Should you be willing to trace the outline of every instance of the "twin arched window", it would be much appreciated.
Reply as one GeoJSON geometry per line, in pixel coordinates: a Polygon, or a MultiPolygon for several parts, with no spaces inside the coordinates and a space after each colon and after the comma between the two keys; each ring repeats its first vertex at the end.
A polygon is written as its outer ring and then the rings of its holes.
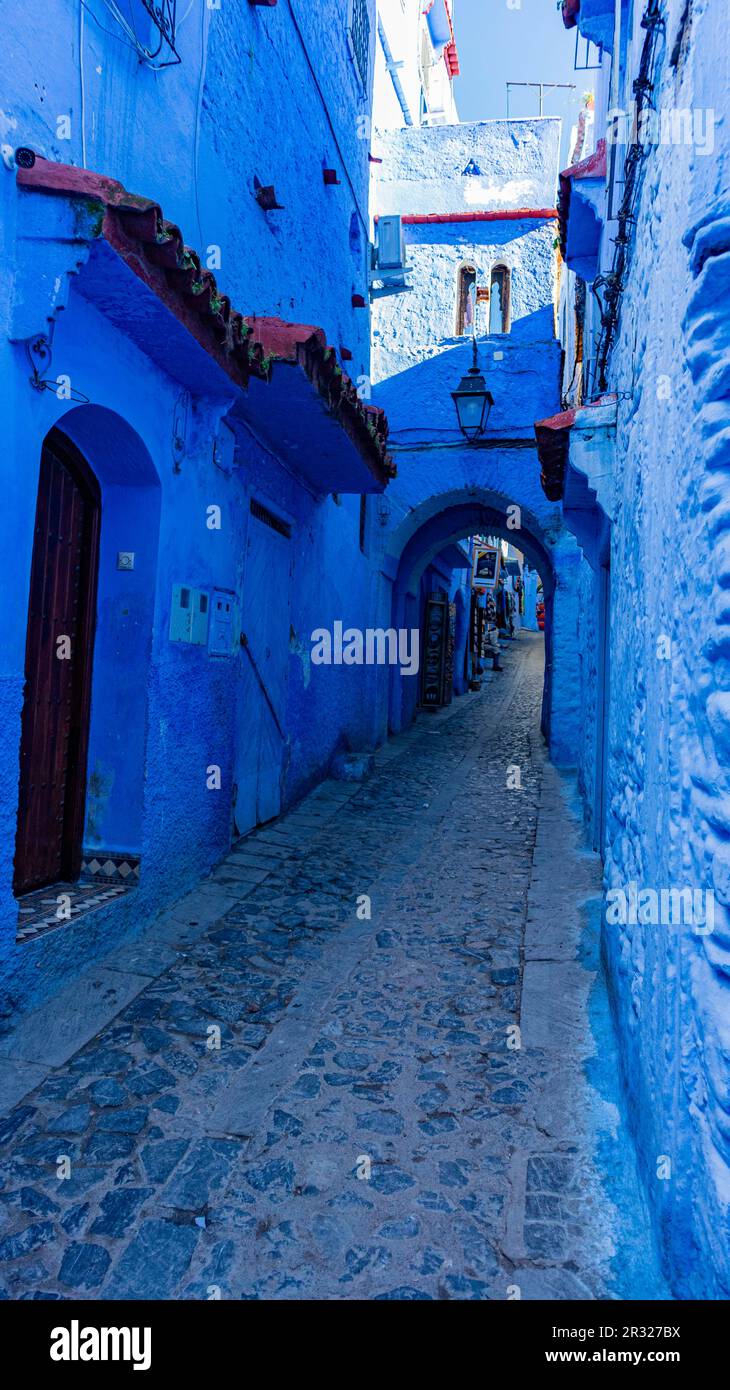
{"type": "Polygon", "coordinates": [[[477,287],[475,266],[465,262],[459,269],[457,279],[456,334],[462,336],[474,332],[477,303],[486,302],[488,307],[488,322],[487,333],[492,334],[509,333],[511,325],[511,279],[509,267],[502,263],[495,264],[491,270],[488,290],[477,287]]]}

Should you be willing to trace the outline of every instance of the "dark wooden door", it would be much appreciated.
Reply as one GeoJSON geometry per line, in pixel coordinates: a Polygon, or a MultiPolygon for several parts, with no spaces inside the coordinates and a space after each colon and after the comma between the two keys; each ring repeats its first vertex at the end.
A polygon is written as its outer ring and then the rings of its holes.
{"type": "Polygon", "coordinates": [[[99,486],[80,454],[55,430],[47,438],[42,451],[30,585],[20,757],[20,781],[14,883],[17,895],[59,880],[72,881],[79,876],[84,818],[86,769],[100,518],[99,486]]]}

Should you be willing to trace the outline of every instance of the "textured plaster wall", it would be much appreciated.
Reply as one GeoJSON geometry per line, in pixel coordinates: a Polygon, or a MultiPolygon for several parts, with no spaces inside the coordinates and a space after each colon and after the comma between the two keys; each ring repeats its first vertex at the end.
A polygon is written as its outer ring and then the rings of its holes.
{"type": "MultiPolygon", "coordinates": [[[[715,891],[715,930],[703,938],[686,926],[606,926],[606,947],[643,1170],[667,1260],[679,1296],[727,1298],[730,1293],[730,804],[730,691],[728,626],[728,454],[727,306],[730,289],[729,171],[726,125],[717,123],[711,157],[685,145],[659,146],[648,157],[639,224],[613,368],[620,391],[617,444],[617,518],[613,533],[608,853],[606,871],[608,886],[684,887],[715,891]],[[656,1175],[661,1155],[671,1162],[671,1177],[656,1175]]],[[[726,18],[721,7],[695,0],[690,31],[676,71],[666,63],[684,6],[675,0],[667,8],[667,35],[658,105],[723,110],[728,100],[721,54],[727,54],[726,18]]]]}
{"type": "Polygon", "coordinates": [[[62,405],[53,393],[32,393],[21,354],[5,348],[7,375],[23,410],[15,458],[20,487],[11,518],[17,549],[11,580],[13,627],[5,636],[10,672],[3,682],[5,714],[2,763],[6,824],[2,967],[7,995],[27,1006],[78,967],[79,958],[92,958],[193,882],[216,862],[230,842],[234,746],[247,732],[236,724],[236,689],[244,656],[237,644],[237,631],[249,629],[261,604],[273,604],[283,581],[292,589],[288,701],[282,713],[287,734],[285,799],[292,800],[321,776],[336,748],[372,745],[381,731],[370,691],[375,673],[365,668],[310,668],[310,631],[338,619],[364,627],[373,617],[367,601],[375,580],[358,544],[359,498],[313,499],[274,461],[253,445],[238,448],[235,472],[225,476],[212,462],[212,440],[222,403],[202,400],[189,423],[186,453],[178,474],[172,469],[171,432],[178,388],[73,289],[56,331],[54,348],[64,369],[94,402],[93,407],[62,405]],[[92,776],[87,815],[87,842],[142,853],[141,887],[130,898],[36,942],[15,946],[16,908],[10,890],[15,832],[23,653],[35,495],[42,438],[57,423],[83,447],[102,484],[103,523],[112,533],[102,538],[98,640],[95,649],[89,765],[92,776]],[[206,647],[169,642],[171,594],[174,583],[233,591],[239,616],[229,657],[212,659],[206,647]],[[271,575],[269,592],[250,592],[245,583],[245,552],[251,494],[293,517],[289,575],[271,575]],[[131,428],[154,483],[128,507],[129,488],[119,487],[118,461],[128,447],[123,431],[131,428]],[[140,633],[129,633],[126,618],[135,584],[149,602],[155,621],[140,633]],[[119,577],[115,566],[117,548],[135,552],[135,573],[119,577]],[[206,770],[213,763],[221,767],[221,792],[207,790],[206,770]],[[221,507],[221,530],[207,529],[207,509],[212,502],[221,507]],[[112,357],[117,369],[110,377],[105,364],[112,357]],[[112,421],[101,428],[99,409],[112,421]]]}
{"type": "MultiPolygon", "coordinates": [[[[279,314],[284,318],[322,324],[335,348],[345,344],[353,353],[353,376],[368,369],[368,313],[351,308],[352,289],[362,293],[366,280],[368,172],[367,109],[347,42],[347,0],[290,0],[271,8],[245,4],[193,5],[177,31],[181,63],[154,74],[118,39],[119,32],[101,0],[87,0],[80,16],[76,0],[59,0],[52,6],[33,0],[8,15],[4,32],[6,60],[0,118],[0,138],[14,147],[25,143],[50,160],[80,164],[121,181],[130,191],[155,199],[203,258],[210,246],[220,249],[219,286],[244,313],[279,314]],[[275,187],[282,210],[265,215],[253,197],[254,177],[275,187]],[[293,9],[335,128],[331,129],[291,15],[293,9]],[[324,186],[322,167],[337,169],[340,186],[324,186]],[[70,139],[58,139],[58,117],[70,120],[70,139]],[[357,231],[354,251],[349,244],[353,213],[357,231]]],[[[374,47],[374,4],[371,15],[371,51],[374,47]]]]}
{"type": "Polygon", "coordinates": [[[586,828],[594,846],[599,848],[600,827],[597,823],[597,760],[599,748],[599,723],[601,715],[603,693],[600,683],[599,623],[600,611],[599,576],[584,559],[580,564],[578,584],[577,633],[576,644],[579,664],[578,685],[580,696],[579,740],[576,752],[576,762],[586,828]]]}
{"type": "MultiPolygon", "coordinates": [[[[83,296],[103,297],[104,261],[93,278],[88,258],[89,217],[60,200],[25,195],[22,211],[14,177],[3,169],[0,181],[0,239],[4,263],[16,268],[0,293],[2,386],[6,425],[3,461],[4,524],[14,552],[7,585],[10,620],[0,636],[2,739],[0,762],[0,972],[10,1010],[28,1006],[122,937],[142,930],[149,915],[180,893],[221,857],[230,841],[235,746],[249,735],[246,717],[235,718],[242,661],[238,632],[252,629],[263,606],[276,604],[284,583],[291,593],[282,796],[291,802],[323,775],[336,748],[372,746],[386,731],[388,671],[362,668],[310,668],[310,633],[335,621],[362,626],[390,610],[390,586],[378,570],[380,524],[375,498],[368,499],[364,554],[359,547],[359,496],[315,496],[240,427],[232,473],[213,462],[213,441],[232,400],[230,385],[209,372],[189,394],[184,457],[176,473],[174,453],[184,357],[172,342],[165,367],[166,311],[150,320],[158,367],[83,296]],[[16,908],[11,891],[16,818],[26,614],[40,448],[50,426],[65,421],[97,471],[105,497],[90,747],[87,842],[142,854],[141,887],[124,901],[19,949],[15,945],[16,908]],[[230,657],[212,660],[206,648],[169,643],[172,584],[232,591],[236,618],[230,657]],[[252,592],[244,578],[251,495],[291,521],[287,573],[270,575],[266,592],[252,592]],[[63,370],[94,408],[110,412],[107,432],[50,392],[33,392],[23,347],[7,342],[53,328],[53,373],[63,370]],[[135,551],[134,574],[116,573],[117,550],[135,551]],[[205,769],[220,764],[222,792],[207,791],[205,769]],[[205,526],[208,505],[221,506],[221,531],[205,526]],[[139,476],[124,476],[119,461],[127,450],[139,476]]],[[[346,42],[347,0],[313,6],[286,0],[270,9],[246,5],[191,8],[179,31],[180,66],[153,75],[116,39],[108,11],[96,0],[83,7],[62,1],[15,10],[5,26],[6,74],[0,138],[57,161],[86,165],[157,201],[211,268],[237,309],[321,325],[335,348],[349,348],[351,375],[368,373],[369,315],[351,305],[352,292],[366,293],[368,111],[346,42]],[[253,177],[274,184],[282,209],[266,216],[253,197],[253,177]],[[326,188],[322,168],[336,168],[340,184],[326,188]],[[311,71],[291,14],[293,9],[317,76],[311,71]],[[69,139],[58,139],[58,118],[69,117],[69,139]]]]}
{"type": "Polygon", "coordinates": [[[377,132],[377,152],[381,158],[378,205],[381,213],[424,214],[490,209],[554,208],[561,121],[551,118],[528,120],[499,120],[430,128],[426,138],[420,129],[377,132]],[[463,172],[471,160],[480,172],[467,175],[463,172]]]}
{"type": "Polygon", "coordinates": [[[232,736],[229,698],[231,663],[210,663],[206,648],[173,648],[167,640],[172,582],[227,586],[235,577],[235,553],[240,535],[240,508],[231,486],[220,499],[223,519],[220,533],[207,532],[205,521],[211,485],[206,473],[213,419],[202,414],[190,430],[188,467],[177,477],[171,471],[170,429],[175,399],[174,384],[73,290],[57,326],[54,347],[71,381],[94,402],[89,408],[59,401],[54,392],[35,393],[28,387],[26,362],[19,350],[4,348],[5,379],[19,406],[14,460],[22,485],[13,501],[17,510],[5,519],[19,539],[11,578],[13,619],[8,658],[12,696],[2,744],[9,826],[3,886],[2,964],[6,991],[12,1001],[30,1004],[78,967],[79,959],[91,958],[210,866],[228,843],[230,817],[225,795],[206,791],[205,765],[219,762],[225,790],[232,736]],[[112,547],[101,537],[99,643],[95,655],[88,770],[98,774],[88,809],[92,842],[142,853],[143,871],[139,890],[124,903],[19,948],[15,946],[16,909],[10,891],[15,830],[22,677],[33,518],[42,439],[57,424],[84,447],[102,490],[102,531],[113,517],[112,547]],[[151,483],[148,498],[135,510],[115,508],[122,457],[151,483]],[[142,640],[124,631],[124,612],[136,581],[155,615],[142,640]],[[123,537],[123,549],[135,552],[135,571],[117,588],[116,540],[123,537]],[[157,562],[157,489],[163,494],[157,562]]]}

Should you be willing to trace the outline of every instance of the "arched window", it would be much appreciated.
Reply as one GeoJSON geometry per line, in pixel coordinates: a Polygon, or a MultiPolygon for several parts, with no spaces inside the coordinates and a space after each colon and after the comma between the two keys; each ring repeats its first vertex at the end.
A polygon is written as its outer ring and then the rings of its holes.
{"type": "Polygon", "coordinates": [[[510,285],[510,271],[506,265],[498,264],[492,268],[490,282],[489,334],[509,333],[511,324],[510,285]]]}
{"type": "Polygon", "coordinates": [[[456,334],[460,336],[474,331],[476,272],[474,265],[464,264],[459,268],[457,283],[456,334]]]}

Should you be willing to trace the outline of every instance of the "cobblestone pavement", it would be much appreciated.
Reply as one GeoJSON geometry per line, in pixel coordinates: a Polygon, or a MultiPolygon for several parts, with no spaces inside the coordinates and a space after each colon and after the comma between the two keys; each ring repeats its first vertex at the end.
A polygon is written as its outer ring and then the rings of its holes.
{"type": "Polygon", "coordinates": [[[613,1092],[614,1061],[606,1015],[595,1011],[590,918],[579,904],[596,889],[596,860],[580,850],[559,779],[546,760],[537,724],[542,675],[542,639],[525,635],[509,649],[506,672],[386,746],[364,785],[325,784],[290,815],[240,842],[214,876],[119,957],[147,982],[115,1017],[0,1121],[0,1276],[6,1297],[171,1298],[479,1299],[660,1296],[646,1219],[613,1092]],[[590,1080],[598,1049],[601,1077],[590,1080]]]}

